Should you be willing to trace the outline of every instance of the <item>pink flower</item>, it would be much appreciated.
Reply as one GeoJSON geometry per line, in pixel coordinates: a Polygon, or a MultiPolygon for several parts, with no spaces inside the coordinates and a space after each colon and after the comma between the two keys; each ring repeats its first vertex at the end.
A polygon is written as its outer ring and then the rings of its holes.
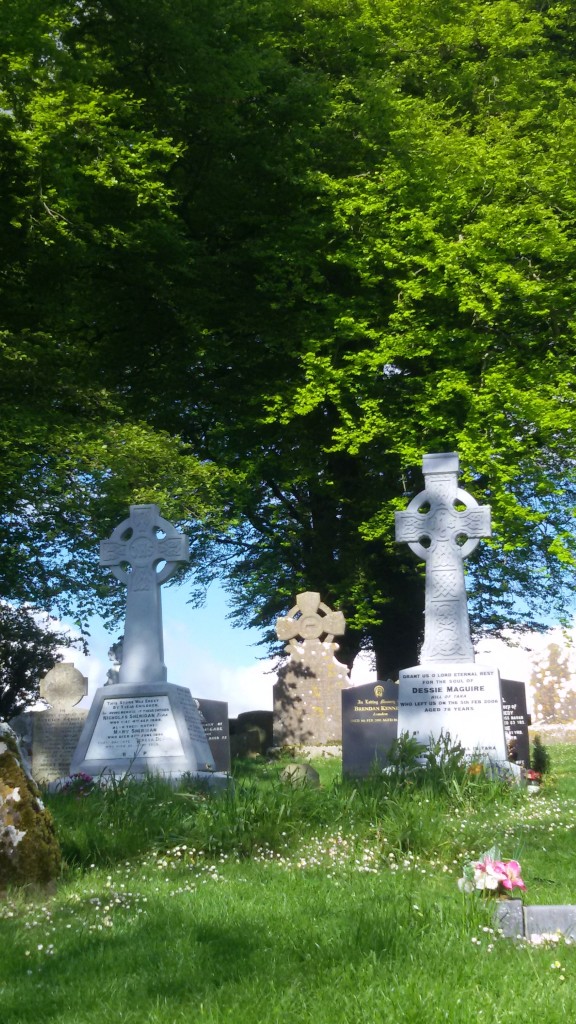
{"type": "Polygon", "coordinates": [[[504,889],[509,890],[516,888],[523,890],[527,889],[520,875],[520,864],[514,860],[509,860],[511,861],[503,862],[501,866],[504,870],[505,878],[501,880],[501,884],[504,889]]]}
{"type": "Polygon", "coordinates": [[[474,882],[477,889],[497,890],[501,882],[503,885],[508,877],[503,863],[485,855],[482,860],[474,864],[474,882]]]}

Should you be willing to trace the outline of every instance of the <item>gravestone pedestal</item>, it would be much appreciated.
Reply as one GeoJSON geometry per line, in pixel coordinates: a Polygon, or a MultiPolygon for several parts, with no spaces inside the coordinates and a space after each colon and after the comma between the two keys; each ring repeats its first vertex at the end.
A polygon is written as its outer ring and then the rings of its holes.
{"type": "Polygon", "coordinates": [[[129,774],[133,778],[142,778],[152,773],[176,779],[187,772],[207,779],[215,772],[215,764],[196,703],[187,688],[161,682],[157,684],[121,684],[103,687],[97,691],[82,735],[72,762],[71,773],[84,772],[92,776],[129,774]]]}
{"type": "Polygon", "coordinates": [[[398,733],[407,732],[428,747],[431,738],[438,739],[440,733],[449,734],[452,742],[460,742],[469,756],[476,756],[482,760],[503,762],[508,759],[502,716],[499,674],[497,670],[473,664],[445,662],[422,665],[400,671],[399,677],[398,733]]]}

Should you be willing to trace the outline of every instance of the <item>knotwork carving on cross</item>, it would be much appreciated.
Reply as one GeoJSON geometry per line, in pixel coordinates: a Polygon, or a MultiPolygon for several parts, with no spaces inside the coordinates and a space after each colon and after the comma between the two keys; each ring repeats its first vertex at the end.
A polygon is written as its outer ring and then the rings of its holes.
{"type": "Polygon", "coordinates": [[[128,586],[122,660],[118,678],[119,683],[143,683],[165,681],[167,677],[163,657],[163,643],[160,586],[175,573],[179,563],[189,561],[189,540],[160,515],[156,504],[130,505],[130,514],[100,546],[100,564],[111,569],[116,578],[128,586]]]}
{"type": "Polygon", "coordinates": [[[332,643],[335,636],[342,635],[345,631],[345,621],[343,613],[339,611],[332,611],[325,603],[321,602],[319,593],[310,592],[297,595],[295,606],[288,612],[287,616],[280,617],[276,623],[277,636],[280,640],[289,642],[285,649],[289,654],[292,645],[298,637],[302,640],[318,640],[325,634],[324,642],[332,643]]]}
{"type": "Polygon", "coordinates": [[[142,590],[154,585],[160,586],[176,572],[179,563],[188,561],[189,555],[188,538],[183,535],[170,523],[160,516],[159,508],[154,504],[130,505],[130,516],[114,529],[109,539],[102,541],[100,545],[100,564],[109,568],[118,580],[124,583],[131,589],[142,590]],[[164,560],[165,564],[159,572],[155,567],[164,560]]]}
{"type": "Polygon", "coordinates": [[[407,511],[395,513],[397,542],[406,542],[414,553],[426,563],[425,638],[420,661],[474,661],[467,607],[463,562],[476,548],[481,538],[491,536],[490,506],[479,506],[475,499],[457,485],[459,464],[458,455],[453,452],[425,455],[422,462],[426,488],[410,502],[407,511]],[[423,507],[428,505],[428,511],[422,512],[423,507]]]}

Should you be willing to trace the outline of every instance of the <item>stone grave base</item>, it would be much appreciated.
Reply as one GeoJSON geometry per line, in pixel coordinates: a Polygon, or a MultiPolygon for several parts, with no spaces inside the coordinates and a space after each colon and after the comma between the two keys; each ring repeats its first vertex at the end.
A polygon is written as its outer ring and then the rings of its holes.
{"type": "Polygon", "coordinates": [[[215,774],[215,764],[196,704],[188,688],[160,682],[156,684],[122,684],[103,687],[97,691],[70,767],[70,774],[85,773],[93,777],[105,776],[143,778],[150,775],[157,775],[176,780],[188,774],[204,779],[215,774]]]}
{"type": "MultiPolygon", "coordinates": [[[[178,787],[183,781],[190,781],[205,789],[212,791],[233,790],[233,779],[229,774],[219,771],[209,772],[155,773],[151,772],[143,773],[137,773],[129,770],[125,772],[104,772],[95,778],[99,787],[106,788],[111,788],[125,781],[143,782],[150,778],[159,778],[168,783],[174,788],[178,787]]],[[[69,783],[74,782],[74,776],[67,776],[50,782],[43,787],[48,793],[58,793],[64,791],[69,783]]]]}

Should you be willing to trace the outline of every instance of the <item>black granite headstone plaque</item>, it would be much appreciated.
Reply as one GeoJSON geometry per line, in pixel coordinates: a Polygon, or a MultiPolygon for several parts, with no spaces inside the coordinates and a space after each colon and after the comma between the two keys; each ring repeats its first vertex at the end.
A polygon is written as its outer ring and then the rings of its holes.
{"type": "Polygon", "coordinates": [[[525,683],[517,681],[501,679],[502,708],[509,759],[524,768],[530,768],[530,748],[528,728],[531,720],[527,712],[526,694],[525,683]]]}
{"type": "Polygon", "coordinates": [[[342,690],[342,746],[343,774],[353,776],[367,776],[375,767],[386,767],[388,751],[397,737],[398,707],[398,684],[390,680],[386,681],[371,683],[342,690]]]}
{"type": "Polygon", "coordinates": [[[230,773],[231,767],[230,742],[228,712],[228,703],[224,701],[218,701],[199,698],[195,698],[199,710],[202,723],[216,766],[216,771],[230,773]]]}

